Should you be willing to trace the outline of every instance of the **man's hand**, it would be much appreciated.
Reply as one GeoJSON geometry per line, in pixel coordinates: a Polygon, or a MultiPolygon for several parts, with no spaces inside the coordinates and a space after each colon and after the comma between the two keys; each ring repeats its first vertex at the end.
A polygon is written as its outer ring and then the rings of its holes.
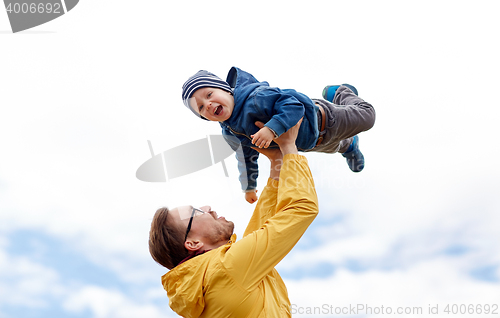
{"type": "Polygon", "coordinates": [[[270,148],[266,149],[262,149],[253,147],[251,148],[266,156],[270,161],[271,166],[270,169],[270,178],[274,179],[275,180],[279,180],[279,175],[281,167],[283,163],[283,155],[280,149],[272,149],[270,148]]]}
{"type": "MultiPolygon", "coordinates": [[[[288,131],[284,133],[279,137],[273,140],[280,146],[281,153],[282,151],[283,156],[287,154],[298,154],[298,151],[296,147],[295,143],[303,118],[301,118],[295,126],[291,127],[288,131]]],[[[254,124],[260,128],[264,127],[264,123],[258,121],[254,124]]]]}
{"type": "Polygon", "coordinates": [[[251,148],[266,156],[271,161],[279,160],[282,159],[283,156],[280,150],[281,149],[274,148],[262,149],[253,147],[251,148]]]}
{"type": "Polygon", "coordinates": [[[252,204],[257,201],[258,198],[256,194],[257,190],[253,190],[253,191],[245,193],[245,197],[246,201],[252,204]]]}
{"type": "Polygon", "coordinates": [[[258,127],[261,129],[256,133],[257,134],[251,135],[252,139],[252,144],[260,148],[268,148],[270,144],[274,138],[274,134],[269,128],[262,125],[262,127],[258,127]]]}

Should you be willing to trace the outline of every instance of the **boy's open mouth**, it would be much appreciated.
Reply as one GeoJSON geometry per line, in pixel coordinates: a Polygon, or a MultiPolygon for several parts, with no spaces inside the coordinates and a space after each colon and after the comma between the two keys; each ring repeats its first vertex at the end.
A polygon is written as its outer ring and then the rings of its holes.
{"type": "Polygon", "coordinates": [[[220,114],[222,110],[222,106],[217,106],[214,113],[215,115],[219,115],[220,114]]]}

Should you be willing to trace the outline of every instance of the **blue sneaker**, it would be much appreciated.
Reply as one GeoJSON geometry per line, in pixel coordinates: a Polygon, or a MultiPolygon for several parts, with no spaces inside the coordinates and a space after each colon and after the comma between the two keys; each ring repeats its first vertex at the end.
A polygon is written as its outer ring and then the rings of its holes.
{"type": "Polygon", "coordinates": [[[359,172],[363,170],[364,166],[364,157],[360,150],[359,149],[359,138],[357,135],[353,137],[353,140],[350,146],[346,152],[341,155],[346,158],[347,163],[350,169],[354,172],[359,172]]]}
{"type": "MultiPolygon", "coordinates": [[[[333,102],[333,99],[335,95],[336,91],[341,85],[329,85],[324,88],[322,94],[324,99],[330,102],[333,102]]],[[[342,84],[342,85],[347,87],[353,91],[357,96],[358,94],[358,93],[357,89],[353,86],[349,84],[342,84]]]]}

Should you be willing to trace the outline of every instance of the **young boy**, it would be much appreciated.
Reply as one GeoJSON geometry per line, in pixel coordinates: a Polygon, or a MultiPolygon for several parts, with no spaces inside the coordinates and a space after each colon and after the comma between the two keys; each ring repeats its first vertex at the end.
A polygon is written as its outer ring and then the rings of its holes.
{"type": "MultiPolygon", "coordinates": [[[[236,136],[242,145],[243,157],[236,152],[240,174],[240,182],[245,193],[245,199],[251,204],[257,200],[256,190],[258,173],[257,159],[260,152],[252,148],[278,148],[273,140],[292,127],[303,117],[296,143],[297,147],[300,151],[311,151],[329,153],[340,152],[346,159],[350,169],[354,172],[360,172],[364,167],[364,158],[359,149],[358,133],[368,130],[374,125],[375,113],[373,106],[358,97],[356,89],[349,84],[328,86],[323,91],[323,97],[327,100],[313,99],[291,89],[281,89],[269,86],[268,82],[260,82],[252,75],[234,66],[229,72],[226,81],[207,71],[199,71],[184,83],[182,93],[183,102],[193,113],[205,120],[218,121],[222,128],[223,136],[236,136]],[[264,123],[262,128],[256,126],[256,121],[264,123]]],[[[233,138],[226,138],[227,142],[236,150],[233,138]]]]}

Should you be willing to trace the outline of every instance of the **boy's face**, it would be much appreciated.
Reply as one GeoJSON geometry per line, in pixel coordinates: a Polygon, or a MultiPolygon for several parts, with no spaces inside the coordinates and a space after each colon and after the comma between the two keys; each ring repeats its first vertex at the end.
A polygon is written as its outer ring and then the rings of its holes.
{"type": "Polygon", "coordinates": [[[195,92],[190,99],[190,106],[195,112],[209,120],[222,122],[230,118],[231,115],[234,108],[234,97],[228,92],[219,88],[205,87],[195,91],[195,92]]]}

